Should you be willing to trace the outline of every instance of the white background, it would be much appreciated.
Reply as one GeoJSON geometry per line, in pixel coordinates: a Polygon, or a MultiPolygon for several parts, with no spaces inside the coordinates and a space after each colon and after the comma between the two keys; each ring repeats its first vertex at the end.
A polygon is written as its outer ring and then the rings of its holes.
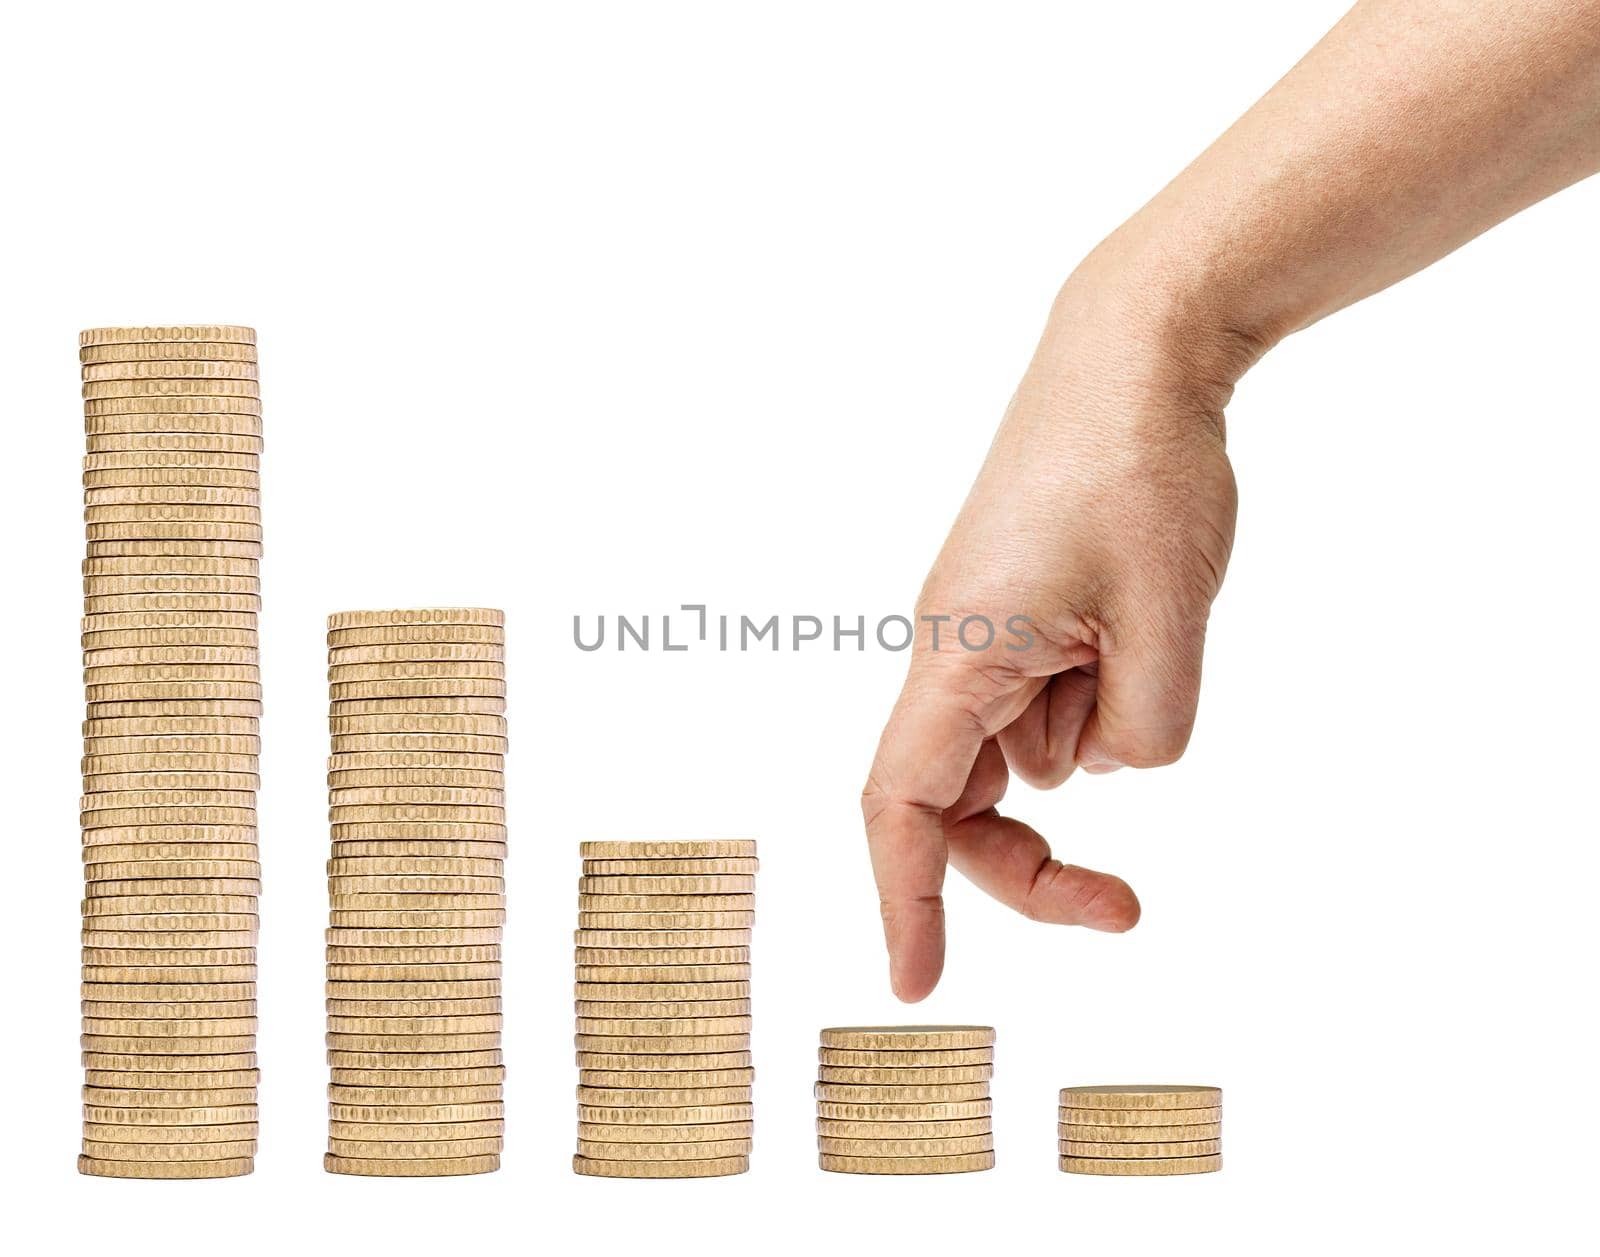
{"type": "Polygon", "coordinates": [[[1214,619],[1199,729],[1181,765],[1010,796],[1068,860],[1123,873],[1143,895],[1144,923],[1121,938],[1027,924],[953,879],[949,970],[926,1006],[904,1011],[889,997],[856,797],[905,660],[893,654],[581,654],[570,644],[573,613],[660,613],[692,601],[738,615],[905,613],[1035,341],[1054,289],[1080,257],[1253,101],[1339,16],[1340,2],[1114,5],[42,5],[8,17],[0,84],[6,118],[3,519],[6,555],[4,1171],[13,1230],[39,1224],[57,1243],[134,1254],[197,1244],[218,1253],[545,1246],[598,1252],[1099,1250],[1216,1253],[1428,1248],[1573,1251],[1579,1198],[1593,1187],[1594,648],[1596,184],[1556,197],[1401,287],[1288,342],[1241,385],[1229,422],[1243,502],[1234,564],[1214,619]],[[261,1150],[253,1178],[183,1185],[80,1179],[77,1048],[80,428],[75,331],[89,324],[238,321],[258,327],[266,411],[261,1150]],[[458,602],[506,607],[511,671],[512,908],[506,960],[509,1139],[501,1173],[462,1181],[359,1181],[323,1174],[324,640],[330,609],[458,602]],[[574,1180],[569,943],[580,838],[754,836],[762,841],[757,965],[758,1145],[749,1176],[694,1184],[574,1180]],[[902,1019],[995,1023],[998,1169],[954,1180],[857,1180],[816,1170],[810,1090],[820,1025],[902,1019]],[[1225,1086],[1227,1170],[1191,1180],[1119,1181],[1061,1176],[1054,1163],[1055,1089],[1067,1083],[1162,1080],[1225,1086]]]}

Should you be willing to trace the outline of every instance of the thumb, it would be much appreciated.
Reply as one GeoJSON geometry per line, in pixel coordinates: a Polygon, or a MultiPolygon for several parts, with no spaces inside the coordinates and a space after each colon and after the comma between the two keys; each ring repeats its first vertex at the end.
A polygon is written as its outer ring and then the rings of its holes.
{"type": "Polygon", "coordinates": [[[1101,643],[1094,705],[1080,734],[1075,761],[1088,772],[1108,772],[1120,767],[1154,767],[1172,763],[1182,756],[1193,729],[1198,699],[1207,615],[1187,612],[1147,616],[1142,623],[1101,643]]]}

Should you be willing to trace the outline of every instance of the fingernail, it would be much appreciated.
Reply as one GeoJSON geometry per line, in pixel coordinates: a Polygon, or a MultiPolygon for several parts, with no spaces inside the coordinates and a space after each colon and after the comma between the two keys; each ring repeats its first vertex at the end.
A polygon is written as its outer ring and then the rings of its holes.
{"type": "Polygon", "coordinates": [[[1085,772],[1093,774],[1107,774],[1118,770],[1124,767],[1122,763],[1107,759],[1098,759],[1085,762],[1081,765],[1085,772]]]}

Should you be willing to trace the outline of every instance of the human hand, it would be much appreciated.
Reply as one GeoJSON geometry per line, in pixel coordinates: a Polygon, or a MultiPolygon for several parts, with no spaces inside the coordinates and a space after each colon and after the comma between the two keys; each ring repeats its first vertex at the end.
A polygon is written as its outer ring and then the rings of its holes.
{"type": "Polygon", "coordinates": [[[1183,753],[1194,721],[1206,620],[1229,558],[1235,515],[1235,484],[1224,450],[1221,408],[1235,364],[1208,370],[1197,346],[1169,343],[1136,308],[1107,309],[1111,280],[1089,263],[1058,300],[1048,331],[918,601],[919,634],[904,688],[884,731],[862,801],[896,995],[920,1001],[939,980],[944,952],[942,886],[947,860],[989,894],[1035,920],[1124,932],[1138,921],[1140,905],[1125,881],[1055,860],[1040,833],[995,811],[1013,772],[1035,787],[1054,788],[1080,766],[1089,772],[1169,764],[1183,753]],[[988,648],[983,621],[971,621],[966,644],[956,638],[959,624],[973,615],[996,627],[988,648]]]}

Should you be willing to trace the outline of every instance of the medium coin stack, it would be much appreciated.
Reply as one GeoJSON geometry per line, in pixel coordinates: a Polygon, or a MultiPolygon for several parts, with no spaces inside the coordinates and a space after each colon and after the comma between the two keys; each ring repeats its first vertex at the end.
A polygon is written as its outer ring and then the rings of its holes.
{"type": "Polygon", "coordinates": [[[182,1179],[231,1177],[251,1172],[257,1138],[255,959],[259,878],[256,818],[261,687],[257,666],[260,409],[254,332],[234,325],[91,329],[79,334],[87,442],[84,476],[87,547],[83,632],[86,702],[81,825],[86,886],[82,940],[84,1111],[83,1174],[123,1178],[182,1179]]]}
{"type": "Polygon", "coordinates": [[[899,1175],[957,1173],[991,1169],[995,1165],[989,1085],[993,1069],[994,1028],[983,1026],[869,1026],[828,1028],[821,1032],[819,1080],[816,1086],[820,1164],[823,1170],[846,1173],[899,1175]]]}
{"type": "Polygon", "coordinates": [[[583,843],[576,953],[578,1144],[572,1166],[579,1175],[654,1179],[726,1176],[747,1171],[753,1131],[749,946],[754,917],[756,842],[747,840],[667,842],[611,841],[583,843]]]}
{"type": "Polygon", "coordinates": [[[335,614],[328,621],[331,750],[329,784],[331,832],[327,985],[330,1124],[325,1170],[342,1174],[415,1177],[477,1174],[499,1169],[504,1127],[501,995],[501,941],[505,910],[503,865],[506,848],[503,769],[506,744],[503,612],[490,608],[357,611],[335,614]]]}
{"type": "Polygon", "coordinates": [[[1127,1176],[1163,1176],[1212,1172],[1221,1169],[1221,1090],[1215,1087],[1164,1085],[1069,1086],[1060,1091],[1059,1142],[1059,1168],[1066,1173],[1127,1176]]]}

